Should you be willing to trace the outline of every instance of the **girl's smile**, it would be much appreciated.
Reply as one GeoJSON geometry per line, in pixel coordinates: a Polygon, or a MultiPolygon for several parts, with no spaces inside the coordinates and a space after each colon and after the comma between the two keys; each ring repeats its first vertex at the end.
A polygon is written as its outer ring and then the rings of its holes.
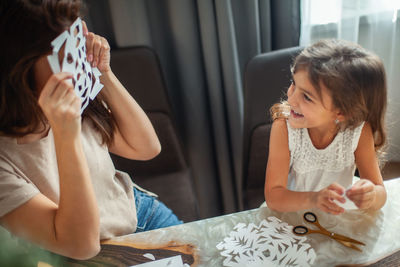
{"type": "Polygon", "coordinates": [[[311,139],[313,143],[316,147],[324,147],[330,143],[337,132],[338,128],[335,122],[336,119],[343,120],[343,117],[338,110],[333,106],[332,99],[328,89],[321,83],[319,92],[310,81],[308,75],[308,71],[300,69],[293,76],[293,81],[288,90],[288,102],[291,107],[290,115],[288,121],[292,128],[307,128],[311,139]]]}
{"type": "Polygon", "coordinates": [[[304,115],[295,111],[292,109],[290,113],[290,117],[291,116],[295,119],[300,119],[304,118],[304,115]]]}
{"type": "Polygon", "coordinates": [[[331,96],[328,89],[322,83],[320,92],[318,92],[309,79],[307,70],[299,70],[293,74],[293,81],[288,90],[288,102],[291,106],[291,110],[289,120],[290,125],[294,128],[307,128],[311,130],[315,129],[321,132],[326,132],[326,131],[336,127],[335,122],[339,115],[339,113],[333,105],[331,96]]]}

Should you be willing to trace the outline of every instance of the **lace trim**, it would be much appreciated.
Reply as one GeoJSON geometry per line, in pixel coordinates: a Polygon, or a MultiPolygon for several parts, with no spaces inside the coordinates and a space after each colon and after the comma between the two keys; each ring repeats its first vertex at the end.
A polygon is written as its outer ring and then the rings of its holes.
{"type": "Polygon", "coordinates": [[[306,128],[296,129],[291,128],[287,121],[289,147],[291,158],[291,165],[297,173],[306,173],[312,171],[323,169],[325,171],[336,171],[341,170],[355,163],[354,152],[357,146],[358,142],[364,123],[363,123],[354,129],[348,129],[339,132],[331,143],[324,149],[316,149],[312,143],[306,128]]]}

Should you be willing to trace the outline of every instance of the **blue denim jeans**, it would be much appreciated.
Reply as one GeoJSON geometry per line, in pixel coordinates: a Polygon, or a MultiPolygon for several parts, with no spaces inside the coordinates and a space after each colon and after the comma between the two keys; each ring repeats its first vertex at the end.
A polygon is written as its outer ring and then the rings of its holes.
{"type": "Polygon", "coordinates": [[[156,198],[145,193],[141,191],[134,187],[134,192],[138,223],[137,226],[136,233],[176,225],[184,223],[177,218],[177,217],[172,211],[156,198]]]}

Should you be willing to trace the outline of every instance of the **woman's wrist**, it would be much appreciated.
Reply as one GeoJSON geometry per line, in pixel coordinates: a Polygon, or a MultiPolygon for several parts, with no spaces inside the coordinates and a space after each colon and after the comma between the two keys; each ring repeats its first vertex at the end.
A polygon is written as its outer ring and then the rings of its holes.
{"type": "Polygon", "coordinates": [[[110,68],[110,71],[104,72],[100,77],[100,83],[104,85],[104,86],[100,92],[101,95],[106,99],[108,99],[110,96],[111,91],[114,90],[111,88],[115,88],[117,80],[116,76],[114,74],[110,68]]]}
{"type": "Polygon", "coordinates": [[[55,140],[59,140],[66,143],[70,143],[80,139],[81,127],[81,119],[78,119],[80,120],[73,124],[75,125],[68,124],[70,125],[62,125],[59,127],[52,125],[51,127],[53,134],[55,140]]]}
{"type": "Polygon", "coordinates": [[[111,69],[110,69],[107,71],[102,72],[102,73],[100,77],[100,82],[105,86],[111,82],[112,82],[114,78],[115,80],[115,76],[111,69]]]}

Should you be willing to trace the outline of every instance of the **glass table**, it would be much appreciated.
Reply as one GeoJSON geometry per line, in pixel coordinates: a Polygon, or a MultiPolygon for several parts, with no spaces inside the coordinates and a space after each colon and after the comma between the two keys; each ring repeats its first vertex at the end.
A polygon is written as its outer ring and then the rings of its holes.
{"type": "MultiPolygon", "coordinates": [[[[224,257],[220,255],[220,251],[215,246],[225,239],[238,223],[251,223],[258,224],[269,216],[274,216],[291,225],[297,225],[301,224],[309,226],[303,220],[304,211],[284,213],[273,211],[265,207],[197,221],[161,229],[118,237],[102,242],[102,250],[97,256],[87,261],[69,261],[72,266],[130,266],[150,261],[144,254],[152,254],[156,260],[177,255],[181,255],[184,263],[190,266],[223,266],[224,257]]],[[[330,231],[345,235],[365,243],[362,252],[350,249],[323,235],[313,234],[307,236],[310,245],[315,250],[316,256],[313,266],[344,266],[349,265],[364,266],[368,265],[379,266],[399,266],[397,265],[388,265],[388,260],[395,262],[400,261],[400,245],[400,178],[385,181],[388,197],[386,204],[381,210],[374,212],[369,212],[357,210],[350,210],[339,216],[331,215],[315,210],[310,210],[318,216],[319,223],[330,231]]]]}

